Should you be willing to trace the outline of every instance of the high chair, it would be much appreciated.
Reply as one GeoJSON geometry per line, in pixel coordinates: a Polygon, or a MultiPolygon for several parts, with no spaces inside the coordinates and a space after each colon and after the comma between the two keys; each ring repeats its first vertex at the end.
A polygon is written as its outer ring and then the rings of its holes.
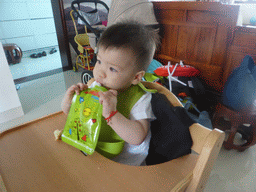
{"type": "MultiPolygon", "coordinates": [[[[85,156],[77,149],[61,141],[55,141],[53,133],[56,129],[63,129],[66,121],[67,116],[61,111],[41,118],[16,127],[0,134],[0,191],[47,191],[86,191],[88,192],[103,191],[185,191],[196,192],[203,191],[224,139],[224,132],[217,129],[210,130],[196,123],[189,128],[193,140],[192,153],[162,164],[150,166],[130,166],[117,163],[106,158],[96,152],[90,156],[85,156]]],[[[144,86],[151,89],[156,89],[167,96],[173,106],[182,106],[179,100],[167,89],[162,86],[155,83],[143,82],[144,86]]]]}

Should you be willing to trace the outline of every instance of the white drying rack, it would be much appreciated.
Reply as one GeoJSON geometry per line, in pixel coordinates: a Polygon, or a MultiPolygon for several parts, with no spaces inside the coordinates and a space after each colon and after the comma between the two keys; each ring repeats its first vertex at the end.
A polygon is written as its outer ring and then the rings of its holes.
{"type": "Polygon", "coordinates": [[[169,68],[171,64],[170,60],[168,63],[167,69],[168,67],[168,71],[169,77],[168,75],[169,83],[169,90],[172,91],[172,80],[176,81],[181,84],[185,86],[187,86],[187,84],[182,82],[176,78],[173,77],[173,75],[178,65],[182,65],[180,66],[184,67],[183,63],[181,60],[179,64],[177,62],[175,65],[174,70],[173,68],[172,72],[170,72],[170,68],[169,68]]]}

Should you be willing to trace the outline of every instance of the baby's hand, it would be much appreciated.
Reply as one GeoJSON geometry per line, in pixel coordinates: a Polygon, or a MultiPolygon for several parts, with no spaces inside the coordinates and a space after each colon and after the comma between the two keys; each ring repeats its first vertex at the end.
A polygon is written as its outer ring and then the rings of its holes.
{"type": "Polygon", "coordinates": [[[66,93],[68,95],[73,97],[73,95],[75,92],[78,96],[80,93],[80,92],[88,88],[88,86],[87,85],[82,83],[78,83],[77,85],[73,85],[70,87],[68,89],[66,93]]]}
{"type": "Polygon", "coordinates": [[[62,101],[61,107],[64,113],[67,114],[68,114],[69,111],[71,106],[72,100],[74,94],[75,92],[78,96],[80,93],[80,92],[88,88],[88,86],[82,83],[78,83],[77,85],[72,85],[72,86],[68,88],[62,101]]]}
{"type": "Polygon", "coordinates": [[[111,90],[104,92],[100,92],[99,95],[100,96],[99,101],[102,105],[103,103],[103,110],[102,115],[106,118],[108,118],[110,115],[112,111],[116,111],[117,101],[117,94],[118,94],[116,90],[111,90]]]}

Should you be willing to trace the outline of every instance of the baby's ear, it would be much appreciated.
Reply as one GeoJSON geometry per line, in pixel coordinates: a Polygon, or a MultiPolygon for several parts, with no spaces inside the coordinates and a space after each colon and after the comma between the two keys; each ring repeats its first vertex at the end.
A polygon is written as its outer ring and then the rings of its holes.
{"type": "Polygon", "coordinates": [[[141,72],[137,72],[133,81],[132,82],[133,85],[135,85],[139,83],[142,79],[142,77],[145,75],[145,71],[139,71],[141,72]]]}

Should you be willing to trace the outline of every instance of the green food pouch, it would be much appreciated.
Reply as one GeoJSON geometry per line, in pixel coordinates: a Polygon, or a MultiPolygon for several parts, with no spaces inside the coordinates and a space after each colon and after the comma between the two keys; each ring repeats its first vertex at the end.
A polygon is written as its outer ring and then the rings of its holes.
{"type": "Polygon", "coordinates": [[[63,132],[61,137],[63,141],[69,144],[90,155],[94,152],[97,145],[99,135],[101,126],[102,114],[102,106],[99,102],[99,92],[107,91],[107,89],[103,87],[96,86],[93,88],[89,88],[82,92],[78,95],[74,95],[69,113],[66,122],[63,132]]]}

